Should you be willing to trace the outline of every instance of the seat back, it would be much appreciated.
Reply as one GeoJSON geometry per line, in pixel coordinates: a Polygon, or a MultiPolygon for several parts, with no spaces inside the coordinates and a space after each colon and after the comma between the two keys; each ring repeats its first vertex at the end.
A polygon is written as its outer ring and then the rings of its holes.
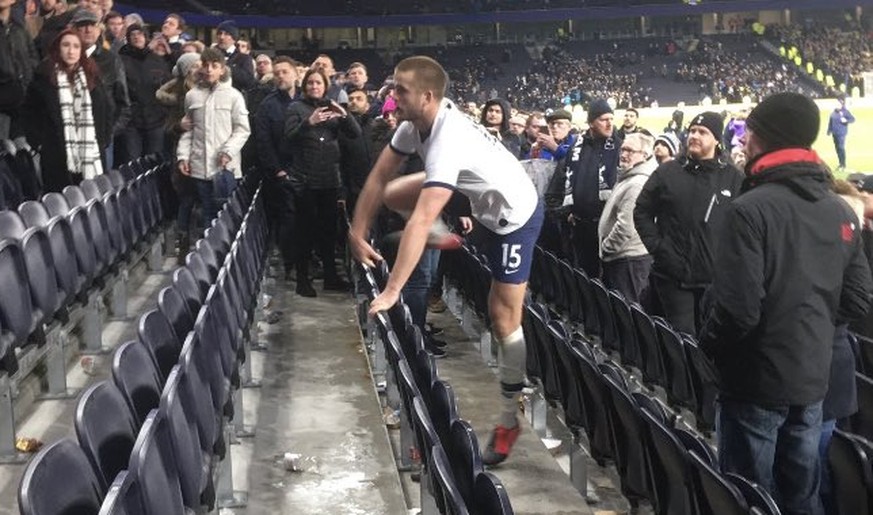
{"type": "Polygon", "coordinates": [[[22,250],[28,277],[32,303],[34,308],[33,314],[36,324],[46,323],[59,309],[63,295],[59,292],[59,288],[54,263],[51,243],[45,231],[41,228],[34,227],[26,230],[21,240],[22,250]]]}
{"type": "Polygon", "coordinates": [[[176,287],[170,286],[161,290],[159,294],[158,301],[159,310],[167,319],[171,324],[177,340],[184,343],[187,333],[193,329],[194,322],[187,305],[185,299],[181,296],[176,287]]]}
{"type": "Polygon", "coordinates": [[[101,192],[100,188],[97,184],[93,179],[84,179],[79,185],[79,187],[84,196],[86,200],[100,200],[103,196],[103,192],[101,192]]]}
{"type": "Polygon", "coordinates": [[[78,401],[75,418],[75,428],[79,443],[94,468],[101,483],[103,494],[118,474],[127,468],[128,460],[136,438],[136,422],[129,406],[115,384],[110,381],[101,381],[92,385],[83,393],[78,401]]]}
{"type": "Polygon", "coordinates": [[[192,316],[196,316],[199,311],[206,294],[201,288],[202,287],[188,267],[179,267],[173,274],[173,285],[185,301],[187,307],[192,316]]]}
{"type": "Polygon", "coordinates": [[[161,382],[165,381],[171,369],[177,362],[181,349],[181,345],[170,322],[164,314],[157,310],[152,310],[140,317],[138,328],[138,336],[140,340],[151,352],[157,365],[161,382]]]}
{"type": "Polygon", "coordinates": [[[856,414],[852,416],[852,431],[857,434],[869,440],[873,440],[873,379],[866,375],[861,373],[855,373],[858,406],[858,410],[856,414]]]}
{"type": "Polygon", "coordinates": [[[686,354],[684,342],[680,334],[676,331],[664,320],[656,317],[654,321],[660,344],[663,352],[667,382],[666,388],[668,395],[668,402],[693,409],[695,405],[694,393],[686,360],[686,354]]]}
{"type": "Polygon", "coordinates": [[[30,460],[23,474],[18,492],[19,511],[23,515],[56,515],[96,513],[100,510],[102,493],[100,484],[88,459],[75,441],[69,438],[64,438],[46,446],[30,460]]]}
{"type": "Polygon", "coordinates": [[[873,485],[873,471],[871,471],[871,461],[873,457],[860,441],[858,436],[836,429],[833,434],[828,451],[828,464],[831,473],[832,497],[840,514],[869,513],[873,510],[870,497],[871,485],[873,485]]]}
{"type": "Polygon", "coordinates": [[[64,293],[62,301],[66,303],[79,293],[85,282],[84,274],[80,273],[72,229],[67,220],[61,216],[52,219],[46,227],[46,232],[49,239],[56,278],[58,286],[64,293]]]}
{"type": "Polygon", "coordinates": [[[172,453],[175,459],[180,485],[185,506],[195,511],[199,511],[201,507],[201,495],[206,489],[208,468],[204,468],[204,462],[196,424],[193,423],[183,406],[181,398],[181,383],[187,380],[181,368],[178,364],[171,370],[163,391],[159,411],[167,424],[172,453]]]}
{"type": "Polygon", "coordinates": [[[76,255],[80,272],[86,277],[89,283],[95,277],[98,272],[99,267],[98,260],[92,238],[90,221],[86,210],[82,208],[75,208],[70,213],[68,217],[72,232],[76,255]]]}
{"type": "Polygon", "coordinates": [[[19,244],[12,240],[0,240],[0,275],[3,279],[3,295],[0,295],[0,327],[10,332],[13,340],[17,344],[23,343],[33,328],[32,302],[27,271],[23,253],[19,244]]]}
{"type": "Polygon", "coordinates": [[[185,511],[177,473],[175,460],[170,450],[168,425],[157,410],[152,410],[147,416],[139,433],[130,458],[130,469],[135,471],[144,511],[150,514],[185,515],[185,511]]]}
{"type": "Polygon", "coordinates": [[[475,433],[469,422],[457,418],[452,422],[448,438],[442,440],[445,449],[449,457],[457,487],[468,505],[472,505],[474,501],[474,488],[476,476],[483,471],[483,466],[478,441],[475,433]]]}
{"type": "Polygon", "coordinates": [[[744,477],[733,473],[728,473],[724,475],[742,494],[750,508],[760,510],[761,514],[772,515],[780,515],[780,510],[772,496],[761,486],[748,480],[744,477]]]}
{"type": "Polygon", "coordinates": [[[183,346],[179,362],[186,380],[181,383],[179,392],[184,409],[196,426],[202,452],[208,456],[218,454],[223,458],[224,452],[220,449],[216,449],[216,445],[221,439],[221,431],[217,429],[217,415],[214,406],[210,385],[195,362],[195,346],[199,345],[199,340],[196,333],[192,331],[188,335],[183,346]]]}
{"type": "Polygon", "coordinates": [[[46,208],[41,202],[30,200],[28,200],[19,205],[18,211],[25,224],[29,227],[43,227],[47,225],[52,216],[46,208]]]}
{"type": "Polygon", "coordinates": [[[118,190],[124,186],[126,181],[119,170],[115,169],[109,171],[107,175],[112,185],[113,189],[118,190]]]}
{"type": "Polygon", "coordinates": [[[88,198],[79,186],[73,185],[69,185],[64,188],[63,195],[66,198],[67,202],[71,209],[78,207],[85,207],[88,202],[88,198]]]}
{"type": "Polygon", "coordinates": [[[643,367],[642,356],[637,339],[636,330],[633,321],[632,315],[629,304],[619,292],[610,289],[608,294],[616,328],[616,333],[618,338],[622,363],[626,366],[632,366],[642,370],[643,367]]]}
{"type": "Polygon", "coordinates": [[[141,500],[135,483],[134,474],[124,470],[117,475],[110,486],[101,506],[98,515],[136,515],[142,513],[141,500]]]}
{"type": "Polygon", "coordinates": [[[442,506],[441,513],[449,515],[468,515],[468,510],[465,502],[455,482],[450,464],[442,445],[438,443],[432,447],[430,452],[431,458],[429,465],[431,484],[433,488],[433,493],[438,506],[442,506]]]}
{"type": "Polygon", "coordinates": [[[694,389],[694,397],[696,402],[694,412],[698,430],[706,432],[711,431],[715,426],[715,405],[718,392],[717,377],[709,357],[704,354],[694,339],[686,335],[684,339],[686,353],[688,358],[690,378],[694,389]]]}
{"type": "Polygon", "coordinates": [[[124,397],[135,417],[137,428],[141,425],[150,411],[157,408],[160,400],[161,382],[153,357],[145,345],[137,341],[130,341],[123,344],[115,351],[112,370],[114,382],[124,397]]]}
{"type": "Polygon", "coordinates": [[[514,512],[507,492],[501,481],[493,473],[485,471],[477,475],[474,488],[473,497],[474,500],[472,509],[473,513],[496,515],[513,515],[514,512]]]}
{"type": "Polygon", "coordinates": [[[60,193],[54,192],[50,192],[43,196],[42,201],[49,213],[51,217],[60,216],[66,216],[70,213],[71,208],[65,196],[60,193]]]}
{"type": "Polygon", "coordinates": [[[694,500],[690,495],[693,491],[692,479],[687,449],[674,434],[671,428],[666,425],[658,416],[643,408],[640,412],[651,440],[649,467],[653,490],[653,497],[652,502],[656,513],[662,513],[680,515],[694,515],[694,500]]]}
{"type": "Polygon", "coordinates": [[[214,278],[210,272],[200,253],[193,251],[186,256],[186,266],[193,275],[197,282],[201,291],[202,298],[206,299],[206,293],[211,285],[214,278]]]}
{"type": "Polygon", "coordinates": [[[0,238],[19,239],[23,237],[24,231],[28,228],[18,212],[10,210],[0,210],[0,238]]]}
{"type": "Polygon", "coordinates": [[[599,279],[592,279],[590,282],[594,297],[594,301],[597,308],[600,330],[601,345],[608,350],[620,351],[618,339],[618,335],[616,330],[614,317],[606,288],[599,279]]]}
{"type": "Polygon", "coordinates": [[[643,379],[646,383],[666,387],[667,383],[663,354],[658,338],[654,323],[649,315],[637,303],[630,306],[632,319],[635,327],[640,357],[642,362],[640,367],[643,375],[643,379]]]}
{"type": "Polygon", "coordinates": [[[639,408],[624,386],[609,375],[605,375],[605,383],[611,399],[611,412],[613,445],[616,455],[616,464],[621,481],[621,486],[623,494],[630,499],[635,500],[643,498],[650,499],[647,457],[647,447],[648,441],[639,408]]]}
{"type": "MultiPolygon", "coordinates": [[[[432,384],[430,395],[431,402],[429,406],[430,415],[441,442],[448,441],[453,422],[458,419],[455,397],[452,387],[446,382],[435,378],[432,384]]],[[[427,351],[423,351],[423,355],[430,358],[427,351]]]]}
{"type": "Polygon", "coordinates": [[[750,508],[742,494],[730,481],[711,466],[706,459],[691,450],[689,454],[694,482],[694,490],[698,505],[698,511],[700,515],[745,515],[749,513],[750,508]]]}
{"type": "Polygon", "coordinates": [[[196,251],[200,256],[203,262],[207,267],[211,281],[214,281],[218,273],[218,269],[220,268],[220,264],[218,260],[218,257],[209,242],[204,239],[201,239],[196,242],[195,247],[196,251]]]}
{"type": "Polygon", "coordinates": [[[574,269],[574,277],[580,297],[582,312],[584,330],[589,335],[600,335],[600,324],[597,305],[595,299],[593,287],[590,280],[583,270],[579,269],[574,269]]]}

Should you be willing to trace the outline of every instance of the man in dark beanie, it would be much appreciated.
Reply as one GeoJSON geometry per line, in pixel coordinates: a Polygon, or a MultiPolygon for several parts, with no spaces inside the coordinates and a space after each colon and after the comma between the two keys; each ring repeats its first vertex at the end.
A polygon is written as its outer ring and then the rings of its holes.
{"type": "Polygon", "coordinates": [[[654,258],[650,278],[655,295],[651,296],[653,303],[652,310],[660,313],[679,331],[695,334],[702,315],[700,302],[712,279],[712,260],[716,253],[716,242],[722,226],[723,214],[729,202],[738,194],[742,181],[742,173],[721,156],[719,140],[724,126],[719,113],[705,112],[691,118],[685,143],[686,159],[666,161],[654,172],[639,195],[634,213],[636,229],[648,251],[654,258]]]}
{"type": "Polygon", "coordinates": [[[827,390],[835,326],[862,317],[869,307],[873,285],[861,244],[861,234],[857,215],[831,191],[831,175],[811,147],[817,135],[820,121],[819,108],[807,97],[794,93],[777,93],[763,100],[749,115],[744,139],[747,177],[739,197],[727,208],[715,263],[711,308],[699,336],[700,346],[712,358],[719,375],[718,446],[721,471],[739,474],[765,487],[776,499],[785,514],[823,514],[819,498],[820,464],[818,452],[822,415],[822,401],[827,390]]]}
{"type": "Polygon", "coordinates": [[[562,240],[572,245],[563,251],[572,258],[574,266],[583,268],[589,277],[596,278],[601,275],[598,229],[600,215],[616,181],[621,144],[621,140],[614,135],[613,110],[604,99],[591,101],[587,116],[589,129],[578,137],[563,160],[559,162],[546,193],[546,203],[552,213],[561,222],[561,229],[565,236],[562,240]]]}
{"type": "Polygon", "coordinates": [[[216,29],[216,34],[217,48],[225,54],[226,58],[226,64],[231,71],[232,81],[232,86],[244,94],[250,89],[257,85],[257,81],[254,71],[254,63],[250,55],[240,52],[236,45],[240,35],[239,29],[234,21],[227,20],[220,23],[216,29]]]}

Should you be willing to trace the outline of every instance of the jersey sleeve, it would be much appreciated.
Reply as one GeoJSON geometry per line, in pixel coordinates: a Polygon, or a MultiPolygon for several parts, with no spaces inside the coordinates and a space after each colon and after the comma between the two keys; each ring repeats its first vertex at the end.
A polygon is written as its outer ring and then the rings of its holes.
{"type": "Polygon", "coordinates": [[[416,153],[415,129],[411,122],[406,121],[401,123],[395,132],[389,145],[395,151],[404,155],[411,155],[416,153]]]}

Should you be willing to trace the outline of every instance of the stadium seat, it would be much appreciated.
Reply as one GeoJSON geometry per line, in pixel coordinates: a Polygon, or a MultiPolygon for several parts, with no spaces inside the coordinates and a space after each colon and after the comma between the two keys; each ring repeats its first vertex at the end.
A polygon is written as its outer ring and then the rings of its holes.
{"type": "Polygon", "coordinates": [[[760,510],[761,514],[772,515],[780,515],[780,510],[775,501],[767,491],[761,486],[748,480],[744,477],[733,473],[728,473],[724,475],[742,494],[750,508],[760,510]]]}
{"type": "Polygon", "coordinates": [[[112,180],[109,175],[105,174],[101,174],[96,176],[95,176],[93,180],[101,194],[103,196],[114,191],[114,187],[112,183],[112,180]]]}
{"type": "Polygon", "coordinates": [[[154,409],[147,416],[140,430],[130,458],[129,470],[135,473],[136,485],[140,493],[144,515],[186,515],[174,457],[171,452],[161,452],[168,449],[169,427],[158,411],[154,409]]]}
{"type": "Polygon", "coordinates": [[[162,394],[159,412],[167,424],[170,445],[169,449],[175,459],[184,505],[196,512],[201,512],[204,506],[212,510],[215,499],[208,463],[203,457],[196,424],[191,422],[194,414],[189,415],[184,408],[181,398],[181,383],[187,380],[182,367],[176,364],[170,372],[162,394]]]}
{"type": "Polygon", "coordinates": [[[646,426],[651,444],[649,456],[650,475],[652,479],[653,494],[652,503],[656,514],[661,515],[694,515],[694,500],[691,496],[694,491],[687,449],[661,417],[644,407],[641,411],[641,416],[646,426]]]}
{"type": "Polygon", "coordinates": [[[630,307],[628,303],[620,293],[612,289],[608,293],[620,349],[620,354],[623,365],[643,369],[641,354],[637,340],[636,329],[634,324],[630,307]]]}
{"type": "Polygon", "coordinates": [[[138,327],[138,338],[149,350],[154,358],[162,385],[173,366],[177,363],[182,344],[177,338],[172,325],[165,315],[158,310],[152,310],[140,317],[138,327]]]}
{"type": "Polygon", "coordinates": [[[873,379],[861,373],[855,373],[858,405],[858,411],[852,416],[851,420],[852,432],[869,440],[873,441],[873,379]]]}
{"type": "Polygon", "coordinates": [[[80,273],[85,277],[88,288],[92,282],[99,274],[99,264],[92,239],[90,223],[86,211],[82,208],[76,208],[69,212],[68,219],[72,232],[73,240],[80,273]]]}
{"type": "Polygon", "coordinates": [[[50,220],[45,228],[49,240],[56,279],[59,288],[63,293],[61,297],[61,305],[67,305],[79,294],[85,283],[85,277],[80,271],[71,227],[66,219],[62,217],[57,217],[50,220]]]}
{"type": "Polygon", "coordinates": [[[513,515],[514,512],[507,492],[500,480],[493,474],[489,472],[482,472],[476,476],[473,494],[473,504],[471,508],[471,513],[478,515],[513,515]]]}
{"type": "Polygon", "coordinates": [[[452,422],[448,438],[442,440],[445,449],[449,457],[457,487],[468,506],[473,506],[475,483],[476,477],[483,471],[483,467],[478,440],[472,426],[466,421],[457,419],[452,422]]]}
{"type": "Polygon", "coordinates": [[[66,216],[70,213],[71,208],[66,198],[62,194],[55,192],[50,192],[43,196],[42,201],[49,213],[52,217],[59,216],[66,216]]]}
{"type": "Polygon", "coordinates": [[[593,279],[590,281],[594,295],[594,300],[598,314],[598,318],[600,327],[600,343],[603,348],[609,351],[620,351],[618,336],[615,325],[615,320],[612,312],[612,308],[606,288],[599,279],[593,279]]]}
{"type": "Polygon", "coordinates": [[[4,294],[0,296],[0,356],[3,360],[2,368],[11,374],[18,370],[18,364],[14,354],[14,349],[24,344],[33,327],[33,316],[31,296],[26,266],[23,253],[18,243],[12,240],[0,240],[0,276],[4,281],[4,294]]]}
{"type": "MultiPolygon", "coordinates": [[[[450,384],[437,378],[436,370],[434,368],[434,380],[431,385],[429,412],[434,425],[441,442],[448,442],[450,437],[451,428],[454,421],[458,419],[455,397],[453,390],[450,384]]],[[[423,351],[419,354],[432,360],[427,351],[423,351]]]]}
{"type": "Polygon", "coordinates": [[[583,270],[579,269],[574,269],[574,277],[577,284],[577,291],[579,292],[583,317],[582,321],[586,335],[591,336],[599,336],[600,332],[600,324],[596,302],[593,287],[590,280],[583,270]]]}
{"type": "Polygon", "coordinates": [[[52,217],[46,208],[41,202],[30,200],[28,200],[19,205],[18,211],[25,224],[29,227],[42,227],[46,226],[52,217]]]}
{"type": "Polygon", "coordinates": [[[22,238],[24,231],[28,228],[18,212],[10,210],[0,210],[0,238],[5,238],[18,239],[22,238]]]}
{"type": "Polygon", "coordinates": [[[193,329],[194,321],[185,300],[174,286],[169,286],[161,290],[158,296],[158,306],[160,311],[171,324],[176,338],[180,342],[184,342],[189,331],[193,329]]]}
{"type": "Polygon", "coordinates": [[[112,368],[113,380],[124,397],[135,417],[137,428],[141,425],[150,411],[157,408],[160,400],[161,380],[152,355],[145,345],[137,341],[130,341],[123,344],[115,351],[112,368]]]}
{"type": "Polygon", "coordinates": [[[133,414],[123,395],[111,381],[101,381],[92,385],[83,393],[78,401],[75,418],[75,428],[79,443],[92,465],[101,485],[101,494],[107,491],[116,476],[128,467],[128,461],[137,435],[136,424],[133,414]]]}
{"type": "Polygon", "coordinates": [[[639,304],[631,304],[631,313],[636,331],[642,364],[641,369],[644,381],[648,384],[666,387],[667,383],[663,354],[654,323],[650,317],[639,304]]]}
{"type": "Polygon", "coordinates": [[[200,256],[208,271],[210,279],[212,283],[217,277],[220,266],[219,259],[210,243],[204,239],[199,239],[195,245],[195,250],[200,256]]]}
{"type": "Polygon", "coordinates": [[[31,459],[26,468],[22,477],[18,492],[18,502],[21,515],[60,515],[96,513],[100,510],[102,496],[100,483],[83,451],[73,439],[64,438],[46,446],[31,459]]]}
{"type": "Polygon", "coordinates": [[[695,406],[694,393],[686,360],[685,344],[681,335],[670,326],[665,320],[655,317],[654,322],[664,359],[667,384],[665,388],[668,395],[668,402],[672,405],[677,405],[690,408],[695,406]]]}
{"type": "Polygon", "coordinates": [[[99,511],[98,515],[136,515],[142,513],[141,500],[136,489],[133,484],[133,479],[134,475],[125,470],[117,475],[110,486],[99,511]]]}
{"type": "Polygon", "coordinates": [[[188,253],[185,260],[186,266],[193,275],[197,281],[203,297],[205,299],[208,290],[214,279],[209,270],[200,253],[193,251],[188,253]]]}
{"type": "Polygon", "coordinates": [[[632,507],[637,505],[641,499],[652,499],[649,490],[649,466],[647,462],[647,448],[648,442],[639,407],[628,392],[626,385],[616,379],[610,374],[605,374],[604,378],[611,401],[611,426],[616,465],[621,482],[621,489],[623,494],[629,501],[632,507]]]}
{"type": "Polygon", "coordinates": [[[186,379],[180,386],[180,394],[186,414],[193,420],[197,428],[201,449],[206,456],[217,456],[222,460],[224,456],[223,437],[221,429],[221,420],[218,413],[214,408],[214,402],[211,395],[210,385],[201,372],[201,368],[195,361],[195,346],[199,345],[199,340],[193,331],[188,334],[180,356],[179,362],[186,379]]]}
{"type": "Polygon", "coordinates": [[[745,515],[750,512],[750,508],[743,495],[737,487],[718,471],[704,458],[694,451],[690,451],[689,455],[694,481],[694,489],[699,515],[745,515]]]}
{"type": "Polygon", "coordinates": [[[448,515],[468,515],[469,513],[465,501],[457,487],[452,472],[451,466],[442,445],[438,443],[431,448],[431,459],[429,465],[431,485],[433,485],[434,495],[437,502],[437,506],[441,508],[441,513],[448,515]]]}
{"type": "Polygon", "coordinates": [[[123,176],[119,170],[110,170],[107,175],[111,183],[114,190],[120,190],[126,184],[126,180],[123,176]]]}
{"type": "Polygon", "coordinates": [[[584,400],[586,417],[585,429],[590,443],[591,455],[599,465],[604,466],[607,459],[612,459],[614,455],[611,443],[611,431],[609,413],[609,393],[606,389],[605,380],[602,373],[595,362],[587,358],[584,354],[577,352],[574,356],[582,372],[584,400]]]}
{"type": "Polygon", "coordinates": [[[177,269],[173,274],[173,285],[184,299],[190,313],[195,316],[199,311],[208,290],[204,290],[201,283],[195,277],[191,272],[189,268],[183,266],[177,269]]]}
{"type": "Polygon", "coordinates": [[[702,351],[695,340],[686,334],[683,338],[688,359],[690,377],[694,390],[695,406],[693,410],[695,414],[697,429],[704,432],[708,432],[715,428],[715,406],[718,390],[716,377],[711,361],[702,351]]]}
{"type": "Polygon", "coordinates": [[[85,179],[79,184],[79,188],[87,201],[96,200],[102,200],[103,196],[103,192],[101,192],[100,188],[97,184],[93,179],[85,179]]]}
{"type": "Polygon", "coordinates": [[[20,241],[26,268],[33,309],[32,316],[31,331],[48,322],[53,318],[61,306],[64,296],[59,290],[52,252],[51,242],[43,229],[34,227],[26,230],[20,241]]]}
{"type": "Polygon", "coordinates": [[[832,497],[840,514],[869,513],[873,510],[873,502],[870,497],[873,492],[873,444],[862,437],[836,429],[833,434],[828,451],[827,465],[831,468],[832,497]]]}
{"type": "Polygon", "coordinates": [[[78,207],[85,207],[89,202],[88,198],[79,186],[73,185],[69,185],[64,188],[63,195],[66,199],[71,210],[78,207]]]}

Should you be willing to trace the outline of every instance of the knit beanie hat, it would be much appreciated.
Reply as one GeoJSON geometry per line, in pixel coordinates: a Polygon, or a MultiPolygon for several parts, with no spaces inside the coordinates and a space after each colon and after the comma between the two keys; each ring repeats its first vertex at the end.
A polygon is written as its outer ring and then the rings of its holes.
{"type": "Polygon", "coordinates": [[[756,137],[766,144],[768,150],[793,147],[810,148],[817,137],[820,126],[820,111],[816,104],[808,97],[799,93],[781,92],[769,96],[759,103],[752,111],[746,121],[747,126],[753,131],[756,137]]]}
{"type": "Polygon", "coordinates": [[[217,26],[216,31],[222,31],[228,33],[233,39],[235,41],[239,39],[239,29],[237,26],[235,21],[231,20],[227,20],[222,22],[217,26]]]}
{"type": "Polygon", "coordinates": [[[590,104],[587,113],[587,121],[590,123],[605,114],[614,112],[611,107],[605,99],[595,99],[590,104]]]}
{"type": "Polygon", "coordinates": [[[397,108],[395,99],[390,95],[385,98],[381,110],[381,114],[384,118],[388,113],[394,112],[397,108]]]}
{"type": "Polygon", "coordinates": [[[181,55],[177,61],[172,71],[174,76],[184,79],[188,74],[193,66],[200,61],[201,57],[200,53],[187,53],[181,55]]]}
{"type": "Polygon", "coordinates": [[[717,141],[721,140],[724,129],[724,124],[722,116],[718,113],[710,111],[698,114],[693,118],[689,124],[689,128],[693,126],[702,126],[709,130],[717,141]]]}
{"type": "Polygon", "coordinates": [[[133,23],[128,27],[125,34],[128,41],[129,42],[131,38],[131,33],[138,31],[143,33],[148,40],[148,35],[142,25],[133,23]]]}
{"type": "Polygon", "coordinates": [[[658,136],[655,141],[655,146],[659,143],[663,144],[669,151],[671,156],[675,156],[679,149],[679,141],[677,137],[672,133],[665,133],[658,136]]]}

